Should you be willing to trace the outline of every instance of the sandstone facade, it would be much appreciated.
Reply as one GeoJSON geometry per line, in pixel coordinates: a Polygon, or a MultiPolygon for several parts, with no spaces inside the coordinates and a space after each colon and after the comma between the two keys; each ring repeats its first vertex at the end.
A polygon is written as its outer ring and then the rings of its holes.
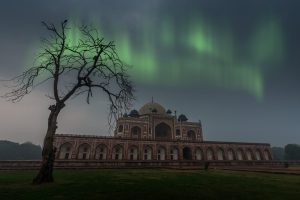
{"type": "Polygon", "coordinates": [[[153,102],[146,104],[138,111],[134,111],[128,116],[126,115],[118,119],[115,131],[113,137],[78,135],[56,135],[54,144],[57,150],[56,159],[63,160],[71,159],[74,160],[205,160],[235,160],[239,161],[262,160],[272,160],[270,145],[266,143],[223,142],[213,141],[203,141],[203,136],[202,127],[200,122],[189,122],[181,116],[172,115],[170,111],[166,111],[162,106],[153,102]]]}

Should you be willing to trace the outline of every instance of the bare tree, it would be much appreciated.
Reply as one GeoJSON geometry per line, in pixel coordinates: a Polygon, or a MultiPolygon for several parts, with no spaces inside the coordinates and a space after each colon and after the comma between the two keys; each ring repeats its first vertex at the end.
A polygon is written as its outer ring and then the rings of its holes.
{"type": "Polygon", "coordinates": [[[80,95],[86,95],[86,100],[88,104],[90,99],[98,89],[106,94],[110,103],[110,111],[109,122],[124,110],[127,110],[130,106],[130,102],[134,99],[133,94],[133,87],[131,82],[127,73],[127,66],[122,63],[117,54],[115,46],[113,42],[107,42],[100,36],[96,29],[87,26],[77,27],[81,36],[78,40],[74,42],[68,32],[70,28],[66,19],[59,26],[49,23],[44,22],[42,23],[50,33],[49,37],[43,40],[43,48],[38,54],[33,66],[28,69],[18,76],[11,79],[16,83],[10,92],[4,96],[13,102],[21,101],[23,97],[31,92],[34,87],[50,80],[53,89],[49,96],[53,101],[53,105],[49,106],[50,114],[48,120],[48,126],[43,145],[42,158],[42,165],[37,175],[32,182],[35,184],[40,184],[44,182],[53,182],[53,177],[52,173],[55,156],[55,150],[53,146],[53,142],[57,127],[57,119],[59,114],[69,100],[80,95]]]}

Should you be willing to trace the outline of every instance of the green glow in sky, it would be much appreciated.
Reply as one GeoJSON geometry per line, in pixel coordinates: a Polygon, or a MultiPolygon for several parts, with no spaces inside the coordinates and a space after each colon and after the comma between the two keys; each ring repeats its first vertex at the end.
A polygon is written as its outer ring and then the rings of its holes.
{"type": "MultiPolygon", "coordinates": [[[[128,28],[116,24],[112,25],[110,32],[101,28],[102,24],[98,21],[96,26],[107,41],[111,40],[115,41],[116,46],[119,56],[127,65],[132,66],[130,72],[134,80],[139,83],[155,86],[164,86],[187,87],[204,86],[220,88],[248,93],[258,100],[263,100],[264,92],[264,74],[268,72],[268,66],[277,66],[284,57],[284,47],[283,34],[280,22],[274,18],[264,18],[255,25],[248,34],[242,43],[236,39],[239,35],[234,32],[234,27],[226,26],[222,27],[210,25],[200,17],[195,17],[188,22],[183,26],[178,27],[173,19],[167,16],[158,23],[146,22],[137,27],[135,34],[128,28]]],[[[68,33],[69,39],[68,41],[69,45],[76,45],[82,35],[78,29],[71,28],[68,33]]]]}
{"type": "Polygon", "coordinates": [[[184,38],[187,38],[186,45],[187,43],[190,47],[195,49],[196,50],[201,54],[202,53],[212,53],[213,49],[212,39],[211,36],[212,36],[209,32],[209,27],[206,27],[200,20],[198,21],[194,21],[189,27],[189,33],[188,31],[187,35],[183,35],[184,38]]]}
{"type": "Polygon", "coordinates": [[[161,24],[161,31],[160,36],[161,34],[161,40],[164,45],[169,46],[173,45],[176,41],[175,40],[175,29],[174,25],[169,17],[165,19],[164,18],[161,24]]]}
{"type": "Polygon", "coordinates": [[[271,19],[265,19],[259,24],[254,33],[250,41],[251,42],[250,46],[251,52],[253,59],[256,63],[263,63],[272,60],[277,62],[283,59],[284,48],[283,39],[283,35],[280,24],[276,19],[269,18],[271,19]]]}
{"type": "MultiPolygon", "coordinates": [[[[126,52],[120,51],[120,55],[133,66],[132,73],[136,81],[154,85],[181,86],[188,87],[198,85],[203,85],[239,91],[243,91],[253,96],[258,100],[263,100],[264,92],[264,76],[266,65],[272,65],[283,57],[283,35],[280,24],[274,19],[265,19],[258,23],[253,32],[248,34],[248,39],[242,44],[236,41],[233,32],[230,28],[223,29],[206,25],[200,18],[194,19],[192,21],[184,31],[177,32],[170,18],[166,18],[166,20],[162,20],[159,31],[154,31],[153,27],[142,31],[144,38],[140,48],[134,46],[135,40],[126,41],[125,46],[132,46],[126,52]],[[154,43],[152,37],[160,36],[155,41],[154,43]],[[131,63],[127,58],[129,53],[131,56],[131,63]],[[242,51],[243,56],[240,55],[242,51]]],[[[115,39],[117,45],[122,45],[124,39],[121,37],[115,39]]]]}

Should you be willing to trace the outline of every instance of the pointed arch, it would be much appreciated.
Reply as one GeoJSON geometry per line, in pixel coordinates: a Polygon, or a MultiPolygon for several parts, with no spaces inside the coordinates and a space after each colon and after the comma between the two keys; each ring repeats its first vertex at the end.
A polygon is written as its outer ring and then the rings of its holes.
{"type": "Polygon", "coordinates": [[[256,149],[255,152],[256,161],[257,160],[263,160],[263,157],[261,152],[260,149],[256,149]]]}
{"type": "Polygon", "coordinates": [[[157,150],[157,160],[165,160],[166,158],[166,148],[162,146],[159,146],[157,150]]]}
{"type": "Polygon", "coordinates": [[[225,160],[225,155],[224,151],[220,146],[217,151],[217,160],[225,160]]]}
{"type": "Polygon", "coordinates": [[[170,150],[170,159],[173,160],[178,160],[178,156],[179,152],[177,147],[171,147],[170,150]]]}
{"type": "Polygon", "coordinates": [[[195,140],[196,139],[196,135],[195,131],[191,130],[190,129],[187,133],[187,138],[190,140],[195,140]]]}
{"type": "Polygon", "coordinates": [[[249,160],[253,160],[254,158],[253,153],[251,149],[247,149],[246,152],[246,159],[249,160]]]}
{"type": "Polygon", "coordinates": [[[265,149],[264,152],[264,159],[267,160],[272,160],[272,157],[270,151],[267,149],[265,149]]]}
{"type": "Polygon", "coordinates": [[[236,160],[234,152],[235,151],[231,148],[230,147],[227,151],[227,154],[228,160],[236,160]]]}
{"type": "Polygon", "coordinates": [[[182,151],[183,159],[186,160],[192,160],[192,151],[190,147],[186,146],[187,147],[184,147],[182,151]]]}
{"type": "Polygon", "coordinates": [[[152,148],[151,147],[147,145],[144,149],[143,152],[143,160],[152,160],[152,148]]]}
{"type": "Polygon", "coordinates": [[[240,148],[236,150],[238,151],[236,152],[237,156],[237,160],[244,160],[244,153],[243,149],[240,148]]]}
{"type": "Polygon", "coordinates": [[[120,145],[115,145],[112,149],[112,160],[122,160],[123,158],[123,147],[120,145]]]}
{"type": "Polygon", "coordinates": [[[85,143],[83,144],[81,144],[78,148],[78,153],[77,158],[80,159],[84,159],[82,160],[88,159],[90,158],[91,146],[89,144],[85,143]]]}
{"type": "Polygon", "coordinates": [[[105,160],[107,159],[107,155],[108,149],[106,145],[105,144],[101,144],[97,146],[95,152],[95,159],[98,160],[105,160]]]}
{"type": "Polygon", "coordinates": [[[203,158],[203,152],[201,148],[199,147],[197,147],[195,151],[195,159],[198,160],[202,160],[203,158]]]}
{"type": "Polygon", "coordinates": [[[167,124],[164,122],[162,122],[158,124],[155,128],[155,138],[167,139],[171,139],[172,138],[171,131],[171,127],[167,124]]]}
{"type": "Polygon", "coordinates": [[[134,145],[133,145],[129,147],[128,150],[128,160],[138,160],[138,147],[134,145]]]}
{"type": "Polygon", "coordinates": [[[71,157],[72,144],[68,142],[65,143],[60,146],[58,159],[70,159],[71,157]]]}
{"type": "Polygon", "coordinates": [[[213,149],[209,147],[210,148],[207,148],[206,152],[206,156],[207,160],[214,160],[214,153],[213,149]]]}
{"type": "Polygon", "coordinates": [[[136,138],[141,138],[142,129],[138,126],[135,126],[131,128],[131,137],[136,138]]]}

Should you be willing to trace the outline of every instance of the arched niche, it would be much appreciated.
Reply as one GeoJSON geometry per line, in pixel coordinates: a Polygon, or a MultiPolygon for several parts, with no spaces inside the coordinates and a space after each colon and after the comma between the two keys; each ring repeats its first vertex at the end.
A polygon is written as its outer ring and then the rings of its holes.
{"type": "Polygon", "coordinates": [[[171,147],[170,152],[170,159],[173,160],[178,160],[178,155],[179,153],[178,148],[174,147],[171,147]]]}
{"type": "Polygon", "coordinates": [[[141,132],[142,132],[140,127],[139,126],[135,126],[131,128],[131,136],[134,138],[141,138],[141,132]]]}
{"type": "Polygon", "coordinates": [[[91,149],[90,145],[85,143],[86,144],[81,144],[78,149],[78,156],[77,154],[78,159],[83,159],[83,160],[91,158],[90,157],[90,153],[91,149]]]}
{"type": "Polygon", "coordinates": [[[95,155],[95,159],[98,160],[106,160],[107,158],[107,153],[108,149],[106,145],[102,144],[98,145],[96,148],[95,155]]]}
{"type": "Polygon", "coordinates": [[[128,160],[137,160],[138,158],[138,148],[135,146],[130,146],[128,149],[128,160]]]}
{"type": "Polygon", "coordinates": [[[161,123],[159,123],[155,128],[155,138],[160,139],[170,139],[172,138],[171,131],[171,127],[167,124],[163,122],[161,123]]]}
{"type": "Polygon", "coordinates": [[[121,145],[115,145],[112,149],[112,160],[122,160],[123,158],[123,149],[121,145]]]}
{"type": "Polygon", "coordinates": [[[218,148],[217,153],[217,160],[225,160],[225,154],[223,149],[222,148],[218,148]]]}
{"type": "Polygon", "coordinates": [[[157,153],[157,160],[165,160],[166,158],[166,149],[164,147],[160,146],[159,148],[158,146],[157,153]]]}
{"type": "Polygon", "coordinates": [[[143,160],[152,160],[152,148],[150,146],[146,146],[143,151],[143,160]]]}
{"type": "Polygon", "coordinates": [[[72,144],[68,142],[63,144],[60,147],[58,159],[70,159],[71,157],[72,144]]]}
{"type": "Polygon", "coordinates": [[[244,160],[244,153],[242,149],[238,149],[236,155],[237,153],[237,160],[244,160]]]}
{"type": "Polygon", "coordinates": [[[187,138],[190,140],[195,140],[196,139],[196,135],[195,131],[191,130],[190,129],[187,133],[187,138]]]}
{"type": "Polygon", "coordinates": [[[246,159],[249,160],[253,160],[254,158],[253,153],[251,149],[247,149],[246,152],[246,159]]]}
{"type": "Polygon", "coordinates": [[[182,150],[183,159],[186,160],[192,160],[192,151],[190,147],[184,147],[182,150]]]}
{"type": "Polygon", "coordinates": [[[235,157],[233,149],[228,149],[227,154],[228,160],[235,160],[235,157]]]}
{"type": "Polygon", "coordinates": [[[195,153],[195,159],[198,160],[202,160],[203,158],[203,153],[201,148],[196,148],[195,153]]]}
{"type": "Polygon", "coordinates": [[[271,154],[269,150],[265,149],[264,152],[264,156],[265,160],[271,160],[272,159],[271,154]]]}
{"type": "Polygon", "coordinates": [[[209,148],[206,150],[206,156],[207,160],[214,160],[214,153],[213,149],[209,148]]]}

